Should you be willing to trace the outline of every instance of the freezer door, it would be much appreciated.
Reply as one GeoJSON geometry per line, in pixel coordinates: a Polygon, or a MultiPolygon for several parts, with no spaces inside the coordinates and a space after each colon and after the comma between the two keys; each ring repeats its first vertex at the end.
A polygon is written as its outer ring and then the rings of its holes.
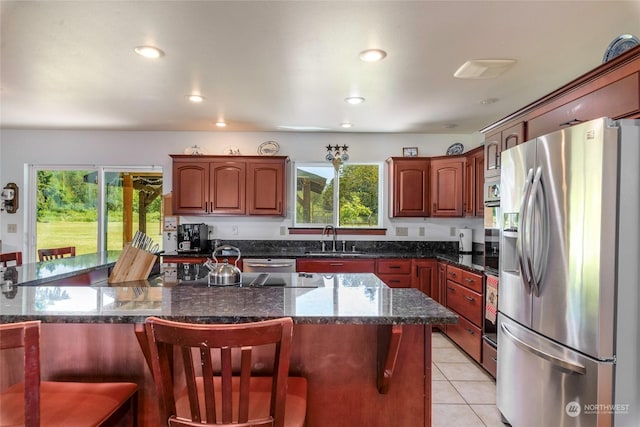
{"type": "Polygon", "coordinates": [[[527,232],[531,240],[528,250],[531,254],[534,281],[531,329],[560,343],[598,359],[610,358],[614,355],[615,277],[617,193],[617,130],[607,128],[605,120],[600,119],[538,138],[536,171],[540,173],[538,183],[534,182],[529,200],[529,219],[527,232]]]}
{"type": "Polygon", "coordinates": [[[523,324],[530,325],[531,319],[531,287],[530,278],[527,274],[526,255],[523,251],[528,242],[524,240],[525,236],[522,219],[526,214],[526,197],[531,188],[533,172],[535,165],[536,141],[533,140],[501,152],[501,195],[502,229],[500,233],[500,294],[498,310],[523,324]]]}
{"type": "Polygon", "coordinates": [[[566,427],[595,427],[612,426],[612,412],[602,409],[612,404],[613,396],[612,389],[613,367],[611,363],[598,362],[551,341],[529,330],[499,314],[498,329],[497,407],[510,424],[515,427],[561,426],[566,427]]]}

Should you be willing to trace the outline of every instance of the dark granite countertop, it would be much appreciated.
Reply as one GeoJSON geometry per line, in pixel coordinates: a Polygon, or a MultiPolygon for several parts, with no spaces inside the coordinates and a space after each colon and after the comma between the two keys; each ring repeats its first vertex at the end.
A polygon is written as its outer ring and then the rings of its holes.
{"type": "Polygon", "coordinates": [[[281,273],[290,276],[287,286],[237,287],[210,287],[201,281],[179,283],[163,281],[162,275],[149,280],[108,285],[106,280],[108,270],[117,259],[117,253],[105,253],[40,263],[27,264],[12,269],[17,273],[18,285],[4,286],[0,298],[0,323],[35,320],[51,323],[140,323],[151,315],[176,320],[194,322],[222,322],[233,323],[289,316],[297,323],[328,324],[438,324],[457,322],[457,316],[416,289],[390,289],[373,274],[315,274],[281,273]],[[86,286],[58,286],[76,276],[96,272],[103,276],[103,280],[86,286]]]}

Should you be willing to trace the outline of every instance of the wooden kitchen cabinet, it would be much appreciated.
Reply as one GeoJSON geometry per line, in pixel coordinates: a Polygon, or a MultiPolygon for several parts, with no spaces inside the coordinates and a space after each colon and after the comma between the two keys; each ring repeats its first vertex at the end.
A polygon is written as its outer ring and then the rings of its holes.
{"type": "Polygon", "coordinates": [[[411,274],[412,268],[412,263],[411,259],[378,259],[376,262],[376,276],[380,278],[387,286],[395,288],[408,288],[412,287],[412,278],[411,274]]]}
{"type": "Polygon", "coordinates": [[[484,300],[482,275],[451,265],[446,265],[446,273],[444,277],[439,275],[439,281],[446,277],[446,307],[458,314],[459,320],[456,325],[447,325],[446,334],[480,364],[482,360],[482,340],[483,304],[484,300]]]}
{"type": "Polygon", "coordinates": [[[417,288],[437,302],[443,305],[442,296],[437,280],[437,261],[432,259],[414,259],[413,264],[413,276],[412,274],[413,283],[412,287],[417,288]]]}
{"type": "Polygon", "coordinates": [[[502,128],[486,135],[484,147],[484,177],[496,177],[500,175],[500,164],[501,152],[524,142],[525,130],[524,122],[519,122],[504,128],[502,128]]]}
{"type": "Polygon", "coordinates": [[[389,166],[389,217],[425,217],[429,216],[429,182],[430,178],[429,163],[429,159],[425,158],[390,158],[387,162],[389,166]]]}
{"type": "Polygon", "coordinates": [[[463,216],[463,180],[465,164],[465,157],[457,156],[454,158],[441,158],[431,159],[431,208],[430,215],[433,217],[459,217],[463,216]]]}
{"type": "Polygon", "coordinates": [[[624,117],[640,111],[640,73],[637,72],[553,109],[528,121],[528,138],[530,139],[563,129],[571,125],[605,116],[612,118],[624,117]]]}
{"type": "Polygon", "coordinates": [[[464,216],[469,217],[479,217],[484,216],[484,202],[483,198],[484,184],[484,151],[483,147],[479,147],[467,153],[466,158],[464,180],[464,216]]]}
{"type": "Polygon", "coordinates": [[[286,174],[287,158],[279,156],[266,158],[261,156],[200,156],[172,155],[173,161],[173,192],[172,201],[174,214],[199,215],[269,215],[280,216],[285,214],[286,174]]]}
{"type": "Polygon", "coordinates": [[[321,258],[308,258],[302,259],[298,258],[296,264],[296,271],[300,272],[317,273],[375,273],[375,259],[351,259],[333,258],[329,259],[321,258]]]}

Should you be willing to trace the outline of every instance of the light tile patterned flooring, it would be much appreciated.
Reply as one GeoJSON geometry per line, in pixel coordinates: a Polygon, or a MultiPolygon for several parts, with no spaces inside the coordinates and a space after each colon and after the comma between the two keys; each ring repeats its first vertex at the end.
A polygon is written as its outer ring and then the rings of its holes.
{"type": "Polygon", "coordinates": [[[432,336],[432,427],[506,427],[500,420],[500,415],[495,405],[496,388],[494,379],[444,335],[435,331],[432,336]]]}

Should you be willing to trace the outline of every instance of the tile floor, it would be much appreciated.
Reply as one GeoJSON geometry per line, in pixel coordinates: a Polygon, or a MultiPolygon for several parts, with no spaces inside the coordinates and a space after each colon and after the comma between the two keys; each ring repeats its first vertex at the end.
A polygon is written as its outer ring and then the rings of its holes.
{"type": "Polygon", "coordinates": [[[506,427],[500,420],[500,415],[495,405],[495,380],[445,336],[438,332],[434,332],[432,338],[432,357],[433,361],[432,378],[432,427],[506,427]]]}

